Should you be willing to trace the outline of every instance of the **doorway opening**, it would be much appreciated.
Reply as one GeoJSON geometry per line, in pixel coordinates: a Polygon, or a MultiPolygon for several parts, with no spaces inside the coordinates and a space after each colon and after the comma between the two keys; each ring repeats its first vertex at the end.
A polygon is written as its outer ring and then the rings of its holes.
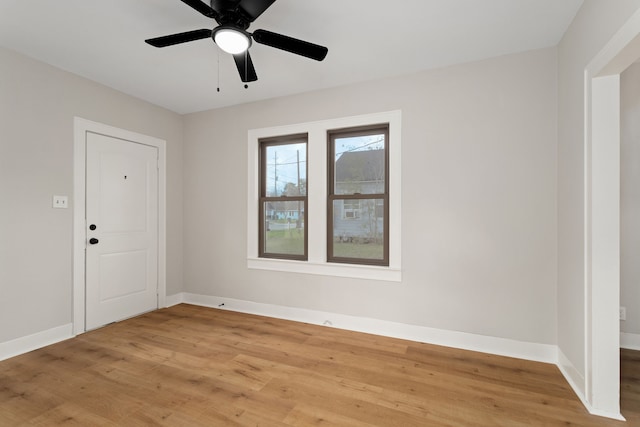
{"type": "Polygon", "coordinates": [[[620,419],[620,335],[619,314],[620,292],[620,74],[640,57],[640,10],[627,22],[585,69],[585,198],[585,367],[585,396],[592,413],[620,419]]]}

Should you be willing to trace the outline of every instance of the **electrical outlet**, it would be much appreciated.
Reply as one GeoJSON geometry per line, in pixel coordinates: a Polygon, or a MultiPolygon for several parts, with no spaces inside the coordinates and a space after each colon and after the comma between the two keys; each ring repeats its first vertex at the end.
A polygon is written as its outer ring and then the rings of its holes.
{"type": "Polygon", "coordinates": [[[54,195],[53,198],[53,202],[52,207],[55,208],[59,208],[66,209],[68,206],[68,197],[66,196],[62,196],[54,195]]]}
{"type": "Polygon", "coordinates": [[[619,318],[621,321],[625,321],[626,319],[626,307],[621,306],[619,309],[619,318]]]}

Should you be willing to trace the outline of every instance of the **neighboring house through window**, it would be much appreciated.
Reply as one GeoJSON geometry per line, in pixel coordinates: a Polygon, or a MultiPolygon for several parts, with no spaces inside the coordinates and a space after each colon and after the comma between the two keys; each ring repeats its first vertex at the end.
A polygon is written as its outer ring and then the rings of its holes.
{"type": "Polygon", "coordinates": [[[328,226],[327,259],[332,262],[379,265],[388,265],[388,214],[386,210],[388,203],[387,169],[388,165],[388,124],[362,127],[328,132],[329,171],[328,226]]]}

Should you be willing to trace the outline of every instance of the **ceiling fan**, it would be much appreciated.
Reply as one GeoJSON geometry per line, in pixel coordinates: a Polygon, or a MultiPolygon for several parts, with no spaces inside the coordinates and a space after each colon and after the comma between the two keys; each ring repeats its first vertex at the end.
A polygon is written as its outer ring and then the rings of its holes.
{"type": "Polygon", "coordinates": [[[253,41],[322,62],[329,51],[326,47],[265,30],[259,29],[251,33],[247,31],[250,25],[276,1],[274,0],[211,0],[209,6],[200,0],[180,0],[202,14],[215,20],[219,25],[212,29],[200,29],[144,40],[150,45],[160,48],[211,37],[218,46],[226,52],[232,54],[242,81],[247,82],[257,81],[257,75],[248,50],[253,41]]]}

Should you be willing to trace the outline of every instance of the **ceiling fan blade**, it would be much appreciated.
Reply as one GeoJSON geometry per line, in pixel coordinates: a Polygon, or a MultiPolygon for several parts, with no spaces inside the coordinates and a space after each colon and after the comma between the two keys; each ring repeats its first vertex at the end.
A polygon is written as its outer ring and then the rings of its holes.
{"type": "Polygon", "coordinates": [[[266,45],[283,50],[319,61],[321,61],[326,57],[328,50],[326,47],[315,44],[283,35],[264,30],[256,30],[253,34],[253,40],[258,43],[266,45]]]}
{"type": "Polygon", "coordinates": [[[245,51],[244,53],[233,55],[238,71],[243,82],[249,82],[256,81],[258,78],[250,55],[248,51],[245,51]]]}
{"type": "Polygon", "coordinates": [[[239,7],[244,11],[244,15],[251,21],[248,22],[253,22],[275,2],[275,0],[241,0],[239,7]]]}
{"type": "Polygon", "coordinates": [[[212,30],[204,29],[195,30],[186,32],[163,36],[155,38],[145,40],[145,42],[155,47],[161,48],[173,45],[197,40],[207,38],[212,36],[212,30]]]}
{"type": "Polygon", "coordinates": [[[208,5],[204,3],[200,0],[180,0],[184,3],[188,5],[205,16],[212,18],[217,20],[218,13],[208,5]]]}

